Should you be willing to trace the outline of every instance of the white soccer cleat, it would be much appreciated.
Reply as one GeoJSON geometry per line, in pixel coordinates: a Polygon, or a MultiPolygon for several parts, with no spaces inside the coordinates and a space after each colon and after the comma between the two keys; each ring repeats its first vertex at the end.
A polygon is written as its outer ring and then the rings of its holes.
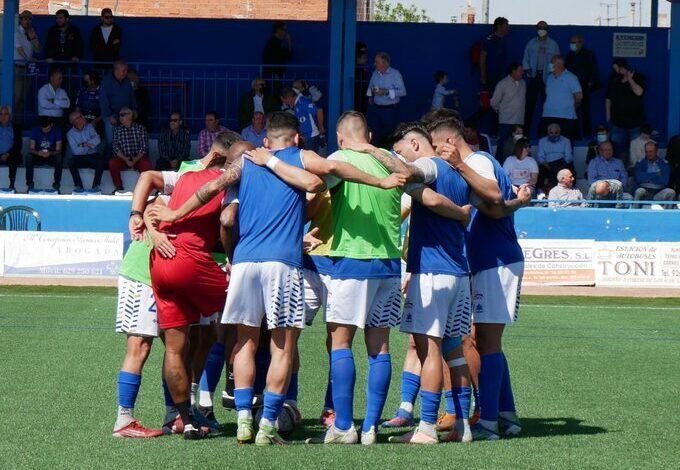
{"type": "Polygon", "coordinates": [[[327,429],[325,434],[315,438],[310,438],[305,441],[308,444],[356,444],[359,440],[357,432],[353,424],[348,431],[341,431],[333,425],[327,429]]]}
{"type": "Polygon", "coordinates": [[[423,431],[417,428],[415,430],[401,436],[392,436],[388,439],[390,443],[417,444],[415,445],[430,445],[438,443],[438,438],[436,433],[432,435],[423,431]]]}
{"type": "Polygon", "coordinates": [[[377,443],[377,434],[374,426],[370,426],[372,427],[366,432],[362,432],[361,435],[361,444],[364,445],[368,446],[369,445],[373,445],[377,443]]]}

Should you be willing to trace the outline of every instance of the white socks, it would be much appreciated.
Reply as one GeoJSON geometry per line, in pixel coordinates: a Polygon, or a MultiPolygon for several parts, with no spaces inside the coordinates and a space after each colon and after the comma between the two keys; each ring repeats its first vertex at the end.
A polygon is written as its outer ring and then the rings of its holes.
{"type": "Polygon", "coordinates": [[[428,435],[436,438],[437,437],[436,426],[434,423],[427,423],[421,420],[419,421],[418,430],[420,432],[422,432],[428,435]]]}
{"type": "Polygon", "coordinates": [[[116,422],[113,429],[117,430],[126,426],[134,420],[133,411],[135,410],[132,408],[127,408],[119,406],[118,411],[116,422]]]}
{"type": "Polygon", "coordinates": [[[199,385],[196,383],[191,383],[190,394],[190,402],[191,406],[195,406],[196,402],[196,397],[199,385]]]}
{"type": "Polygon", "coordinates": [[[413,413],[413,404],[409,402],[401,402],[399,408],[403,410],[412,415],[413,413]]]}
{"type": "Polygon", "coordinates": [[[199,396],[198,402],[199,406],[200,406],[204,408],[209,408],[213,407],[213,401],[214,393],[209,391],[199,390],[198,394],[199,396]]]}
{"type": "Polygon", "coordinates": [[[252,410],[241,410],[239,411],[238,412],[238,419],[252,419],[252,410]]]}

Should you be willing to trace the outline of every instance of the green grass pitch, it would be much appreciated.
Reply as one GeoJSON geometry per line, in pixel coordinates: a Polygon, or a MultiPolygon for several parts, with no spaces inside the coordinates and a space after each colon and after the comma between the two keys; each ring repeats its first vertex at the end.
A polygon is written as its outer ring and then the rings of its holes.
{"type": "MultiPolygon", "coordinates": [[[[114,289],[30,288],[4,287],[0,289],[0,408],[4,426],[0,427],[1,468],[265,468],[288,469],[315,468],[555,468],[680,468],[680,299],[656,299],[524,297],[519,323],[507,332],[505,347],[512,371],[514,391],[524,430],[522,437],[496,442],[439,445],[426,448],[385,444],[389,434],[380,432],[380,444],[369,449],[358,446],[305,446],[301,440],[323,431],[316,423],[322,403],[327,371],[323,326],[319,323],[304,332],[301,339],[300,403],[305,425],[293,435],[295,445],[285,448],[259,448],[235,444],[235,414],[216,406],[217,418],[224,423],[224,432],[201,442],[186,442],[176,435],[145,441],[112,439],[111,434],[116,408],[116,375],[124,353],[124,337],[113,333],[115,296],[114,289]]],[[[143,424],[158,428],[164,411],[160,375],[161,343],[157,343],[145,369],[136,414],[143,424]]],[[[384,417],[390,417],[399,401],[400,369],[406,343],[404,334],[392,332],[393,378],[384,417]]],[[[363,414],[366,361],[360,337],[355,346],[358,368],[355,410],[357,421],[363,414]]]]}

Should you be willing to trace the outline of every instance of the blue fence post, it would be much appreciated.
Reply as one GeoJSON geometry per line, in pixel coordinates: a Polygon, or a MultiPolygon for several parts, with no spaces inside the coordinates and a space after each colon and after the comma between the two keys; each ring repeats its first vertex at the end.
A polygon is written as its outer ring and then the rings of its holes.
{"type": "Polygon", "coordinates": [[[14,65],[13,61],[14,55],[14,43],[15,21],[18,10],[18,0],[4,0],[3,32],[2,37],[2,83],[1,100],[2,104],[12,105],[14,93],[14,65]]]}
{"type": "MultiPolygon", "coordinates": [[[[356,0],[345,0],[344,37],[344,58],[343,62],[344,66],[343,75],[343,89],[342,110],[345,111],[354,109],[354,92],[355,74],[356,66],[355,62],[356,48],[356,13],[357,9],[356,0]]],[[[331,128],[333,128],[334,123],[329,123],[331,128]]]]}
{"type": "Polygon", "coordinates": [[[658,27],[658,16],[659,4],[659,0],[651,0],[651,4],[650,6],[651,10],[650,17],[650,25],[653,29],[658,27]]]}
{"type": "MultiPolygon", "coordinates": [[[[341,113],[342,108],[343,64],[343,36],[344,10],[345,0],[328,0],[328,18],[330,25],[329,77],[329,85],[328,114],[327,118],[328,122],[328,129],[335,129],[334,125],[341,113]]],[[[328,140],[328,151],[333,153],[337,148],[337,143],[334,135],[329,131],[328,140]]]]}
{"type": "Polygon", "coordinates": [[[668,106],[668,136],[670,137],[680,133],[680,0],[668,0],[672,3],[671,8],[671,28],[669,34],[670,53],[669,60],[669,83],[668,106]]]}

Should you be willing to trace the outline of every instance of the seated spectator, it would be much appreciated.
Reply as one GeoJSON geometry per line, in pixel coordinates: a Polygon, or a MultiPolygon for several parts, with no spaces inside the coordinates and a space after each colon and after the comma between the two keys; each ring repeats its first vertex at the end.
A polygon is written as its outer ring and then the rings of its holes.
{"type": "Polygon", "coordinates": [[[63,81],[63,73],[58,69],[53,69],[50,73],[49,83],[42,86],[38,92],[38,115],[51,117],[57,120],[61,120],[65,112],[70,106],[70,100],[65,90],[61,88],[63,81]]]}
{"type": "Polygon", "coordinates": [[[229,130],[225,127],[220,125],[220,119],[218,113],[215,111],[208,111],[205,116],[205,122],[206,128],[199,132],[198,141],[198,154],[199,158],[204,157],[209,151],[216,136],[220,133],[229,130]]]}
{"type": "Polygon", "coordinates": [[[248,126],[251,122],[255,112],[260,112],[266,115],[273,111],[277,110],[280,106],[278,99],[266,93],[265,88],[266,84],[264,79],[257,77],[251,81],[251,90],[242,95],[239,101],[237,115],[240,128],[248,126]]]}
{"type": "Polygon", "coordinates": [[[80,111],[73,111],[68,118],[73,127],[67,132],[67,139],[71,156],[67,163],[67,165],[74,181],[74,193],[84,193],[83,183],[79,171],[80,168],[93,168],[95,171],[91,192],[100,192],[101,180],[105,165],[105,159],[99,148],[101,140],[93,125],[88,122],[80,111]]]}
{"type": "Polygon", "coordinates": [[[607,127],[604,125],[599,125],[593,137],[588,143],[588,148],[586,158],[586,166],[598,155],[598,148],[601,143],[609,141],[609,135],[607,127]]]}
{"type": "Polygon", "coordinates": [[[22,141],[21,127],[17,124],[13,123],[10,105],[0,106],[0,166],[8,166],[9,182],[8,192],[15,192],[15,184],[17,169],[20,164],[22,159],[21,155],[22,141]]]}
{"type": "Polygon", "coordinates": [[[120,124],[114,128],[113,144],[112,149],[113,155],[109,162],[109,169],[115,188],[114,194],[119,195],[125,194],[121,174],[122,170],[135,169],[141,173],[152,169],[152,165],[148,155],[148,135],[145,127],[135,122],[136,115],[134,111],[127,107],[122,107],[118,117],[120,124]]]}
{"type": "Polygon", "coordinates": [[[156,163],[157,170],[168,170],[177,171],[182,162],[189,160],[191,143],[189,130],[184,127],[182,118],[179,112],[173,112],[170,117],[169,122],[169,126],[165,127],[161,130],[158,142],[158,147],[159,157],[156,163]]]}
{"type": "Polygon", "coordinates": [[[569,139],[561,135],[561,129],[558,124],[553,123],[548,126],[548,135],[540,139],[538,145],[538,155],[539,173],[538,184],[542,187],[548,186],[555,180],[557,172],[565,168],[572,168],[573,154],[571,142],[569,139]]]}
{"type": "Polygon", "coordinates": [[[478,132],[475,122],[470,121],[464,122],[464,138],[467,144],[475,151],[480,151],[490,153],[491,145],[490,138],[485,134],[478,132]]]}
{"type": "Polygon", "coordinates": [[[281,97],[282,103],[292,109],[299,123],[299,134],[303,141],[302,148],[316,152],[318,152],[320,144],[320,127],[317,119],[317,109],[313,102],[305,97],[297,94],[292,89],[284,88],[281,93],[281,97]]]}
{"type": "Polygon", "coordinates": [[[634,199],[637,201],[645,200],[664,201],[670,201],[674,200],[676,196],[676,192],[672,189],[668,187],[670,178],[670,168],[669,164],[658,156],[658,147],[657,143],[653,141],[649,141],[645,146],[645,154],[646,158],[636,164],[634,173],[637,187],[635,191],[634,199]]]}
{"type": "Polygon", "coordinates": [[[150,128],[150,122],[149,118],[151,105],[150,102],[150,94],[148,88],[141,85],[138,73],[134,69],[128,71],[128,77],[130,80],[134,93],[135,100],[137,108],[136,107],[137,115],[137,122],[145,127],[149,132],[150,128]]]}
{"type": "Polygon", "coordinates": [[[574,187],[574,182],[575,180],[572,171],[566,168],[561,170],[557,173],[557,178],[558,184],[551,189],[548,195],[548,201],[565,201],[563,202],[548,202],[549,207],[558,207],[581,206],[582,202],[569,202],[572,201],[583,201],[583,196],[581,191],[574,187]]]}
{"type": "MultiPolygon", "coordinates": [[[[624,186],[619,180],[613,179],[598,180],[590,186],[587,197],[588,200],[605,200],[626,201],[634,199],[630,194],[624,192],[624,186]]],[[[616,208],[621,208],[625,206],[620,203],[616,204],[616,208]]],[[[600,207],[600,204],[594,204],[593,207],[600,207]]],[[[613,207],[610,205],[602,205],[605,207],[613,207]]]]}
{"type": "Polygon", "coordinates": [[[100,95],[100,77],[96,71],[89,71],[84,74],[83,78],[84,86],[78,92],[76,99],[75,105],[87,122],[91,124],[97,128],[100,124],[101,120],[100,95]]]}
{"type": "Polygon", "coordinates": [[[58,194],[60,187],[63,161],[62,152],[62,133],[59,127],[55,126],[54,122],[51,117],[41,116],[38,121],[40,123],[31,130],[29,144],[29,151],[25,158],[26,184],[30,193],[35,191],[34,184],[34,165],[46,165],[54,167],[54,179],[52,187],[58,194]]]}
{"type": "Polygon", "coordinates": [[[265,122],[265,117],[263,113],[259,112],[255,112],[253,116],[251,125],[243,129],[241,133],[243,140],[247,141],[254,145],[256,148],[265,146],[263,140],[266,135],[265,122]]]}
{"type": "Polygon", "coordinates": [[[589,182],[592,186],[601,180],[618,180],[626,188],[628,181],[628,173],[622,161],[613,157],[614,153],[614,148],[611,142],[607,141],[602,143],[598,146],[598,156],[593,159],[588,165],[587,172],[589,182]]]}
{"type": "MultiPolygon", "coordinates": [[[[511,138],[507,138],[503,146],[503,150],[501,154],[501,158],[503,159],[510,155],[512,155],[514,151],[515,145],[520,139],[525,138],[524,131],[524,125],[518,124],[511,127],[511,138]]],[[[498,151],[497,153],[497,160],[498,158],[498,151]]]]}
{"type": "Polygon", "coordinates": [[[527,184],[532,187],[532,192],[535,192],[535,188],[538,178],[539,169],[536,160],[530,156],[531,150],[531,145],[528,139],[521,138],[517,141],[511,155],[507,157],[503,165],[503,169],[510,179],[511,183],[516,186],[527,184]]]}
{"type": "Polygon", "coordinates": [[[646,143],[652,140],[652,136],[653,130],[650,124],[645,123],[640,128],[640,135],[630,142],[629,157],[626,168],[633,169],[638,162],[644,160],[646,155],[645,148],[646,143]]]}

